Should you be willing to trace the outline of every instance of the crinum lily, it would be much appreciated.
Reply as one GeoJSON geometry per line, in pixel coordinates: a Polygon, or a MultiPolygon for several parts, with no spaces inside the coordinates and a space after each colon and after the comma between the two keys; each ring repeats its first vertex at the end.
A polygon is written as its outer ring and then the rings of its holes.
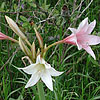
{"type": "Polygon", "coordinates": [[[89,24],[88,23],[88,18],[85,18],[80,24],[78,28],[79,29],[71,28],[70,27],[67,29],[70,29],[72,33],[70,36],[66,37],[63,41],[65,43],[74,44],[72,45],[77,45],[78,49],[79,50],[83,49],[82,48],[88,52],[94,59],[96,59],[95,55],[90,46],[88,45],[96,45],[100,43],[100,37],[99,36],[91,35],[90,35],[94,28],[96,24],[96,21],[95,20],[89,24]]]}
{"type": "Polygon", "coordinates": [[[59,72],[55,70],[55,69],[51,67],[51,65],[47,63],[44,59],[39,56],[41,55],[38,55],[36,61],[36,63],[34,64],[32,64],[24,68],[20,68],[18,69],[22,69],[25,73],[30,74],[32,75],[25,87],[26,88],[33,86],[40,80],[41,77],[41,79],[50,90],[53,91],[53,87],[52,78],[51,76],[58,76],[62,74],[64,72],[59,72]]]}

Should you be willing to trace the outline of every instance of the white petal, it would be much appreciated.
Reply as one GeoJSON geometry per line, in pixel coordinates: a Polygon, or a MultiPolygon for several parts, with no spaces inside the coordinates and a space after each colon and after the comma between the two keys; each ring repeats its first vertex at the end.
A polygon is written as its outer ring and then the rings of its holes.
{"type": "Polygon", "coordinates": [[[41,59],[41,64],[45,64],[44,65],[47,63],[42,57],[41,59]]]}
{"type": "Polygon", "coordinates": [[[51,66],[51,65],[47,63],[44,59],[39,56],[41,55],[38,55],[36,61],[37,65],[38,63],[43,64],[44,64],[47,69],[52,67],[51,66]]]}
{"type": "Polygon", "coordinates": [[[90,46],[86,45],[84,45],[83,48],[84,49],[96,60],[96,59],[95,55],[90,46]]]}
{"type": "Polygon", "coordinates": [[[26,88],[33,86],[38,82],[40,78],[40,74],[36,73],[32,75],[25,87],[26,88]]]}
{"type": "Polygon", "coordinates": [[[42,59],[40,55],[38,55],[36,61],[37,65],[38,63],[42,64],[45,64],[45,60],[43,58],[42,59]]]}
{"type": "Polygon", "coordinates": [[[88,26],[88,17],[84,19],[80,24],[78,28],[78,30],[84,29],[83,28],[88,26]]]}
{"type": "Polygon", "coordinates": [[[46,62],[45,63],[45,68],[47,69],[51,68],[51,65],[46,62]]]}
{"type": "Polygon", "coordinates": [[[45,70],[42,74],[41,77],[42,80],[48,88],[52,91],[53,91],[53,85],[51,76],[48,71],[45,70]]]}
{"type": "Polygon", "coordinates": [[[63,72],[56,71],[55,69],[51,67],[52,68],[48,69],[51,76],[58,76],[62,74],[63,72]]]}
{"type": "Polygon", "coordinates": [[[77,30],[74,28],[69,28],[71,27],[67,28],[72,31],[71,32],[75,34],[77,30]]]}
{"type": "Polygon", "coordinates": [[[29,74],[33,74],[37,72],[37,68],[36,64],[32,64],[28,66],[23,68],[17,68],[22,70],[26,73],[29,74]]]}
{"type": "Polygon", "coordinates": [[[88,27],[87,31],[85,32],[88,34],[90,34],[93,30],[96,24],[96,20],[95,20],[89,24],[88,27]]]}
{"type": "Polygon", "coordinates": [[[40,55],[38,55],[36,61],[36,63],[41,63],[40,55]]]}

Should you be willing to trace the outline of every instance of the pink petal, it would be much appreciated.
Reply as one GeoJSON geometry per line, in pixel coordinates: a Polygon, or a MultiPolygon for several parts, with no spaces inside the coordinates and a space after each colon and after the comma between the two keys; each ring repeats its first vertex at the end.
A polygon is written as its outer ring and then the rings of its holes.
{"type": "Polygon", "coordinates": [[[82,45],[77,41],[76,40],[76,44],[78,48],[78,50],[81,50],[82,49],[82,45]]]}
{"type": "Polygon", "coordinates": [[[80,41],[77,40],[76,34],[73,34],[69,36],[64,39],[63,42],[66,43],[74,45],[77,45],[79,51],[80,50],[82,49],[82,44],[81,46],[80,41]]]}
{"type": "Polygon", "coordinates": [[[77,30],[74,28],[69,28],[71,27],[67,28],[73,33],[75,34],[77,30]]]}
{"type": "Polygon", "coordinates": [[[83,45],[87,44],[90,45],[96,45],[100,43],[100,37],[99,36],[91,35],[81,35],[79,36],[78,37],[78,42],[83,45]]]}
{"type": "Polygon", "coordinates": [[[76,38],[75,34],[73,34],[69,36],[64,39],[63,42],[66,43],[76,45],[76,38]]]}
{"type": "Polygon", "coordinates": [[[100,43],[100,37],[99,36],[91,35],[86,36],[89,38],[88,43],[90,45],[96,45],[100,43]]]}
{"type": "Polygon", "coordinates": [[[84,27],[88,26],[88,17],[84,19],[80,24],[78,28],[78,30],[84,29],[84,27]]]}
{"type": "Polygon", "coordinates": [[[82,49],[85,49],[96,61],[96,59],[95,55],[90,46],[86,45],[81,46],[84,48],[82,49]]]}
{"type": "Polygon", "coordinates": [[[88,27],[87,31],[85,32],[88,34],[90,34],[93,30],[96,24],[96,20],[95,20],[89,24],[88,27]]]}

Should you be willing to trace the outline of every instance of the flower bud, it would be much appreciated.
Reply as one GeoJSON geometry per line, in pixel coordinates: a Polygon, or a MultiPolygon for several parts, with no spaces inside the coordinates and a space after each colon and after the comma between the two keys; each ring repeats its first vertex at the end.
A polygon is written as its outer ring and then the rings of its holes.
{"type": "Polygon", "coordinates": [[[24,43],[20,37],[19,38],[19,43],[20,47],[25,54],[29,56],[31,55],[31,51],[29,49],[24,43]]]}
{"type": "Polygon", "coordinates": [[[23,39],[26,39],[26,37],[21,31],[17,25],[12,19],[7,16],[5,16],[6,19],[8,23],[11,28],[17,35],[23,39]]]}
{"type": "Polygon", "coordinates": [[[40,48],[43,48],[43,40],[41,36],[37,31],[35,27],[34,29],[36,34],[36,36],[39,42],[40,48]]]}
{"type": "Polygon", "coordinates": [[[37,53],[37,57],[40,53],[40,49],[38,47],[37,53]]]}
{"type": "Polygon", "coordinates": [[[31,47],[32,56],[35,60],[36,55],[35,46],[35,44],[34,41],[31,47]]]}
{"type": "MultiPolygon", "coordinates": [[[[43,54],[43,58],[45,58],[46,51],[44,51],[43,54]]],[[[47,48],[47,45],[45,43],[44,50],[47,48]]]]}
{"type": "Polygon", "coordinates": [[[0,40],[10,39],[7,37],[9,36],[7,36],[4,34],[0,32],[0,40]]]}

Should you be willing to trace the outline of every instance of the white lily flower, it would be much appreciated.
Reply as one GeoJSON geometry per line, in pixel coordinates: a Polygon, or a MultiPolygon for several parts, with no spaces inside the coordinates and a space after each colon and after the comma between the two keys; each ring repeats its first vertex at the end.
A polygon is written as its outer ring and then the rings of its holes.
{"type": "Polygon", "coordinates": [[[36,61],[36,63],[34,64],[32,64],[24,68],[18,68],[21,69],[26,73],[29,74],[31,74],[31,77],[25,87],[26,88],[33,86],[40,80],[41,77],[41,79],[50,90],[53,91],[53,87],[52,78],[51,76],[58,76],[62,74],[63,72],[56,71],[55,69],[51,67],[51,65],[47,63],[44,59],[39,56],[41,55],[38,55],[36,61]]]}

